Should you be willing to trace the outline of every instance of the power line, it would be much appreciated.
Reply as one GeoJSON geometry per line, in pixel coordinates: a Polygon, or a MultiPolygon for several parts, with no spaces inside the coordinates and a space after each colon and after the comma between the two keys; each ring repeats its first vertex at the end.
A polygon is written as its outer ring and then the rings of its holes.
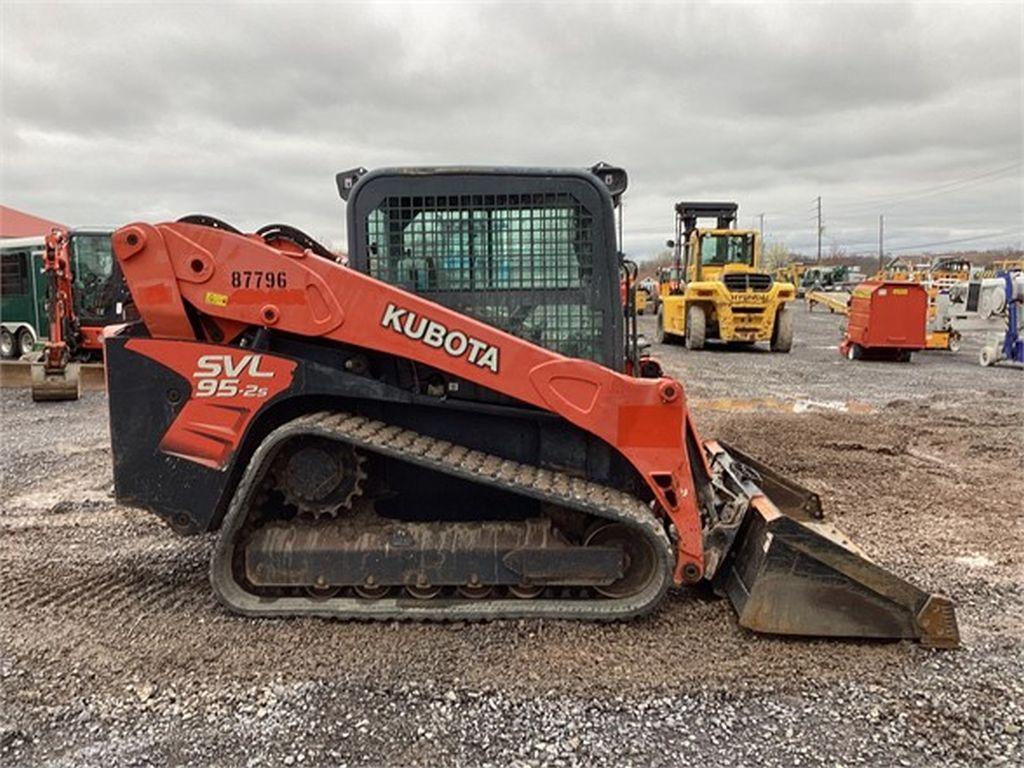
{"type": "Polygon", "coordinates": [[[877,207],[891,207],[910,200],[914,200],[929,196],[940,195],[959,190],[980,183],[986,183],[997,180],[1001,176],[1021,167],[1023,161],[1018,161],[1009,165],[987,171],[981,174],[970,177],[955,180],[910,192],[865,199],[866,200],[834,204],[841,209],[857,209],[877,207]]]}
{"type": "Polygon", "coordinates": [[[944,191],[950,187],[956,187],[1002,174],[1015,169],[1021,165],[1023,161],[1017,161],[1011,164],[986,171],[976,175],[948,181],[911,191],[892,194],[892,193],[865,198],[861,201],[845,202],[838,203],[837,207],[854,207],[886,204],[907,198],[944,191]]]}
{"type": "MultiPolygon", "coordinates": [[[[964,243],[1013,235],[1024,236],[1024,230],[1018,228],[997,232],[959,238],[955,238],[927,243],[891,247],[887,245],[883,248],[886,253],[929,248],[946,245],[964,243]]],[[[856,257],[877,256],[878,243],[863,241],[851,243],[841,243],[833,240],[833,246],[845,249],[849,249],[845,255],[856,257]],[[871,251],[863,250],[872,246],[877,250],[871,251]]]]}
{"type": "Polygon", "coordinates": [[[1024,234],[1019,227],[1010,230],[982,235],[959,238],[923,244],[912,245],[893,247],[889,247],[887,251],[899,251],[928,248],[944,245],[968,242],[979,240],[988,239],[1010,235],[1020,235],[1024,234]]]}
{"type": "Polygon", "coordinates": [[[879,270],[884,269],[884,214],[880,214],[879,217],[878,251],[879,266],[879,270]]]}
{"type": "MultiPolygon", "coordinates": [[[[890,247],[887,243],[883,246],[885,252],[898,252],[971,242],[1007,236],[1015,236],[1024,237],[1024,231],[1014,230],[1008,230],[988,234],[917,244],[896,246],[890,247]]],[[[845,251],[848,256],[877,256],[878,241],[859,240],[854,242],[844,242],[831,234],[827,239],[833,251],[837,249],[845,251]]],[[[774,233],[774,237],[793,242],[790,238],[795,233],[791,230],[774,233]]],[[[816,252],[816,239],[812,234],[809,251],[816,252]]],[[[885,241],[891,240],[887,231],[885,241]]],[[[796,242],[801,242],[803,238],[796,238],[796,242]]],[[[794,246],[800,248],[805,246],[794,246]]]]}

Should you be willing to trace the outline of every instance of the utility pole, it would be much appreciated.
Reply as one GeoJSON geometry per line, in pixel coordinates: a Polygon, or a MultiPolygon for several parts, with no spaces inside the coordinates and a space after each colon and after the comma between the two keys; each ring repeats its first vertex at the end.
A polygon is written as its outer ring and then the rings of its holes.
{"type": "Polygon", "coordinates": [[[760,225],[760,238],[763,244],[764,236],[764,227],[765,213],[759,213],[760,225]]]}
{"type": "Polygon", "coordinates": [[[817,262],[820,263],[821,259],[821,247],[822,225],[821,196],[816,197],[817,207],[817,262]]]}
{"type": "Polygon", "coordinates": [[[879,217],[878,253],[879,261],[878,271],[881,272],[885,269],[884,258],[884,214],[880,214],[879,217]]]}

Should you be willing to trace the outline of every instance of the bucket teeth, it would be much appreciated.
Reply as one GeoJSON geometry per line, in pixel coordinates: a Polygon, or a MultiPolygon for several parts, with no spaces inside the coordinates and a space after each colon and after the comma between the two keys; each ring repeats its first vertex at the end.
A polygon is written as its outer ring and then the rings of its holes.
{"type": "Polygon", "coordinates": [[[956,648],[959,644],[959,634],[953,601],[941,595],[930,595],[925,605],[918,614],[917,623],[924,631],[920,639],[923,645],[939,648],[956,648]]]}

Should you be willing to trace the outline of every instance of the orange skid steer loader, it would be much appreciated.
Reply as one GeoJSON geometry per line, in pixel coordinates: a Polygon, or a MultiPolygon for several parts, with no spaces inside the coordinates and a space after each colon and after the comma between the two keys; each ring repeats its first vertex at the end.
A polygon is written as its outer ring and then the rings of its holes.
{"type": "Polygon", "coordinates": [[[107,334],[106,348],[116,492],[122,502],[150,509],[183,535],[220,530],[211,565],[212,588],[225,606],[244,615],[436,620],[529,617],[616,620],[653,611],[671,586],[709,581],[736,606],[742,626],[768,633],[911,639],[946,648],[959,642],[951,601],[922,591],[868,560],[823,521],[818,497],[731,448],[698,438],[681,385],[631,343],[623,321],[614,212],[626,187],[626,172],[602,163],[590,169],[466,168],[359,169],[337,175],[339,189],[348,206],[349,266],[292,226],[272,225],[248,235],[210,217],[193,216],[174,223],[126,225],[114,234],[113,246],[141,319],[107,334]]]}

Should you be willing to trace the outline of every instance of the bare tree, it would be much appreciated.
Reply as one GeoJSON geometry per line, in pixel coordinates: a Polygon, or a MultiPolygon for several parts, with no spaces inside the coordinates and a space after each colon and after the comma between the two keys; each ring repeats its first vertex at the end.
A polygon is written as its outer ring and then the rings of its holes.
{"type": "Polygon", "coordinates": [[[767,271],[772,272],[787,264],[792,260],[792,256],[788,249],[782,241],[774,241],[762,250],[762,267],[767,271]]]}

